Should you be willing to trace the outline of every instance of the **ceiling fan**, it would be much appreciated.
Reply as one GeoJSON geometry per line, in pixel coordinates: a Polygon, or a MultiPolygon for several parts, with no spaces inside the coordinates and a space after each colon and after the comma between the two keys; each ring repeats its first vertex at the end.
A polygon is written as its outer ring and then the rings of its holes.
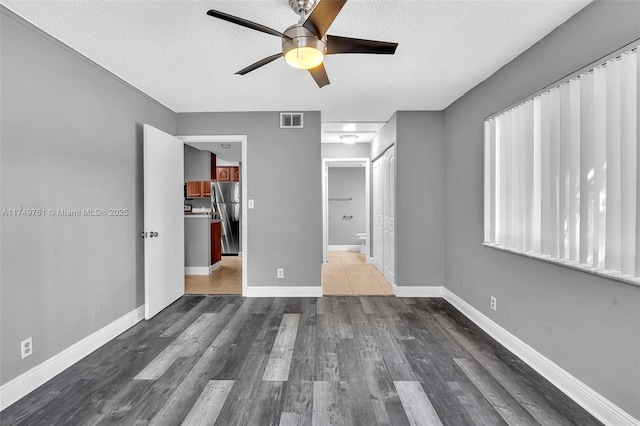
{"type": "Polygon", "coordinates": [[[235,73],[244,75],[273,61],[283,56],[288,64],[296,69],[307,69],[320,88],[330,83],[323,63],[325,55],[357,53],[362,54],[394,54],[398,44],[396,43],[352,38],[328,35],[326,33],[347,0],[289,0],[289,4],[295,13],[300,14],[300,21],[286,29],[283,33],[257,23],[214,10],[208,10],[207,15],[265,33],[280,37],[282,41],[282,53],[278,53],[265,58],[235,73]]]}

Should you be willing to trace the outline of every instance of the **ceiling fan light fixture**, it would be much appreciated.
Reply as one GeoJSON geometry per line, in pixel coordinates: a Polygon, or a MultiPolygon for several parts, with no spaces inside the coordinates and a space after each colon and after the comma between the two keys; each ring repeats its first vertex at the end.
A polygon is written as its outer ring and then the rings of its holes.
{"type": "Polygon", "coordinates": [[[288,28],[284,33],[285,36],[282,40],[282,50],[286,62],[293,68],[307,70],[315,68],[321,65],[324,60],[326,49],[326,44],[324,40],[318,38],[310,31],[300,24],[297,24],[288,28]]]}
{"type": "Polygon", "coordinates": [[[359,136],[357,135],[351,134],[347,134],[345,135],[341,135],[340,138],[341,141],[346,144],[354,144],[359,138],[359,136]]]}
{"type": "Polygon", "coordinates": [[[324,53],[313,47],[308,47],[300,47],[294,48],[285,53],[285,61],[292,67],[299,69],[311,69],[316,67],[323,63],[324,57],[324,53]]]}

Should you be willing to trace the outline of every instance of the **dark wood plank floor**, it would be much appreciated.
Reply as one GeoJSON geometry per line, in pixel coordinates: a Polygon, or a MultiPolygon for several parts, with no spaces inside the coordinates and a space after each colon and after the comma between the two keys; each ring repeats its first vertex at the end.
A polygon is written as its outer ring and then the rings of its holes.
{"type": "Polygon", "coordinates": [[[1,413],[0,423],[10,425],[319,425],[571,425],[591,425],[600,423],[478,328],[442,299],[375,297],[275,298],[248,299],[237,296],[185,296],[149,321],[141,322],[1,413]]]}

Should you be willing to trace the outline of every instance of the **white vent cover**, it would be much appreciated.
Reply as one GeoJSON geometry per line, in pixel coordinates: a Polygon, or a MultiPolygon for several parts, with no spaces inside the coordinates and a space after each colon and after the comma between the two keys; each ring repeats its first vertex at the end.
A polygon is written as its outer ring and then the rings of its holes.
{"type": "Polygon", "coordinates": [[[303,113],[280,113],[280,128],[303,128],[303,113]]]}

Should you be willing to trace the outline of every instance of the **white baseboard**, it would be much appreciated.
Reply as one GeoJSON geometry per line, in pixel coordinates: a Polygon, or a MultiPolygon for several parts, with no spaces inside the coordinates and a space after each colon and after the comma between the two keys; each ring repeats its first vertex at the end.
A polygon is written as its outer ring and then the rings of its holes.
{"type": "Polygon", "coordinates": [[[186,266],[185,269],[185,275],[209,275],[210,271],[210,267],[200,267],[186,266]]]}
{"type": "Polygon", "coordinates": [[[443,296],[446,300],[468,318],[545,378],[604,424],[620,426],[625,425],[640,425],[640,420],[636,419],[574,376],[499,325],[449,290],[444,289],[443,296]]]}
{"type": "Polygon", "coordinates": [[[328,245],[328,250],[331,251],[360,251],[361,247],[361,245],[328,245]]]}
{"type": "Polygon", "coordinates": [[[219,261],[209,267],[209,274],[214,271],[218,269],[222,264],[222,263],[223,262],[219,261]]]}
{"type": "Polygon", "coordinates": [[[443,297],[444,286],[399,286],[395,284],[393,285],[395,297],[443,297]]]}
{"type": "Polygon", "coordinates": [[[5,409],[69,367],[144,319],[145,310],[143,305],[119,318],[111,323],[67,348],[45,361],[10,381],[0,387],[0,411],[5,409]]]}
{"type": "Polygon", "coordinates": [[[322,297],[322,286],[271,286],[267,287],[257,286],[247,286],[243,296],[248,297],[322,297]]]}

